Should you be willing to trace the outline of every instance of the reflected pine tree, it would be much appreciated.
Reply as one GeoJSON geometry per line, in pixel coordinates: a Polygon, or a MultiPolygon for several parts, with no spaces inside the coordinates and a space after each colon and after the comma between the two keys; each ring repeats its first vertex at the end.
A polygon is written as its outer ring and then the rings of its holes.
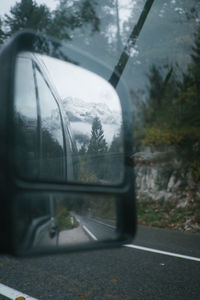
{"type": "Polygon", "coordinates": [[[123,145],[122,126],[121,127],[119,134],[114,136],[108,152],[108,166],[107,173],[109,178],[111,182],[116,182],[116,179],[119,183],[122,180],[124,171],[123,166],[123,160],[124,156],[123,145]]]}
{"type": "Polygon", "coordinates": [[[100,119],[97,117],[95,117],[92,124],[91,136],[87,152],[88,166],[90,171],[97,176],[97,178],[101,179],[105,179],[106,173],[106,161],[107,163],[106,157],[107,149],[107,145],[106,141],[104,137],[104,133],[100,119]]]}

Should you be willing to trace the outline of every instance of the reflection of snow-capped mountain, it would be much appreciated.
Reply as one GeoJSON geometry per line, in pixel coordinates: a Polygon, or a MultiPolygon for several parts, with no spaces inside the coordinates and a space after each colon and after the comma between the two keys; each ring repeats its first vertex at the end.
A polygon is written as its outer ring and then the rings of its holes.
{"type": "Polygon", "coordinates": [[[115,111],[114,108],[111,112],[111,109],[104,103],[97,103],[91,102],[89,103],[79,99],[75,98],[68,98],[63,100],[63,103],[64,109],[68,116],[70,121],[73,122],[83,122],[92,123],[95,116],[100,118],[102,124],[113,124],[118,125],[120,121],[121,117],[120,112],[115,111]]]}
{"type": "Polygon", "coordinates": [[[89,103],[79,99],[75,98],[68,98],[63,100],[63,105],[65,113],[67,114],[71,124],[72,130],[75,136],[78,134],[87,135],[89,138],[91,134],[92,123],[95,117],[97,117],[100,119],[104,133],[105,138],[108,144],[110,144],[113,138],[113,136],[119,134],[119,129],[121,125],[121,116],[120,112],[111,109],[104,103],[95,103],[91,102],[89,103]]]}

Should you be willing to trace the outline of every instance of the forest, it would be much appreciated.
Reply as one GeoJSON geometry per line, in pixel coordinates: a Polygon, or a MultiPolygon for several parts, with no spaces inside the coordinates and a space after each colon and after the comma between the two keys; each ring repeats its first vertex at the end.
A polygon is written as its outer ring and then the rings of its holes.
{"type": "Polygon", "coordinates": [[[146,147],[150,147],[152,151],[165,151],[170,148],[174,150],[182,163],[181,167],[190,170],[195,181],[200,181],[200,27],[198,27],[194,36],[194,42],[190,56],[191,62],[187,66],[185,71],[180,74],[180,70],[177,70],[177,66],[165,66],[165,76],[163,76],[162,68],[152,64],[148,74],[148,93],[146,102],[140,103],[139,114],[141,114],[141,119],[135,122],[136,129],[135,130],[136,152],[144,150],[146,147]]]}

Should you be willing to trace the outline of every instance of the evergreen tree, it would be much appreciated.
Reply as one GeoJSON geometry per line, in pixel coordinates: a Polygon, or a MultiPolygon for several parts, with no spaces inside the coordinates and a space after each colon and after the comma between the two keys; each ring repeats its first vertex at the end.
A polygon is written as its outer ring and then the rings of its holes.
{"type": "Polygon", "coordinates": [[[200,66],[200,27],[199,27],[196,32],[195,35],[195,42],[193,48],[192,46],[193,52],[193,54],[191,56],[193,63],[198,69],[200,66]]]}
{"type": "Polygon", "coordinates": [[[122,145],[121,146],[121,141],[119,136],[114,136],[110,147],[109,150],[110,153],[118,153],[120,148],[122,145]]]}
{"type": "Polygon", "coordinates": [[[88,153],[91,154],[105,153],[107,150],[107,145],[106,141],[104,137],[104,133],[103,131],[101,122],[99,118],[97,117],[95,117],[92,124],[91,138],[89,144],[88,149],[88,153]]]}
{"type": "Polygon", "coordinates": [[[123,124],[121,124],[120,128],[118,133],[114,135],[109,149],[109,152],[114,153],[123,153],[124,149],[123,151],[123,133],[124,127],[123,129],[123,124]]]}
{"type": "Polygon", "coordinates": [[[193,53],[192,51],[191,57],[192,63],[188,67],[187,72],[184,73],[183,78],[183,82],[181,91],[180,95],[181,109],[181,118],[182,124],[187,124],[191,126],[200,126],[200,26],[195,33],[194,46],[192,47],[193,53]]]}
{"type": "Polygon", "coordinates": [[[79,1],[73,0],[73,6],[70,0],[60,0],[60,2],[56,9],[53,13],[53,20],[52,25],[50,29],[50,34],[60,39],[73,39],[73,31],[78,28],[80,28],[87,24],[91,25],[92,33],[99,30],[100,21],[95,12],[94,5],[90,0],[79,1]]]}
{"type": "MultiPolygon", "coordinates": [[[[16,3],[13,7],[11,7],[9,15],[7,13],[3,20],[3,26],[4,30],[3,34],[0,33],[0,38],[6,38],[19,31],[23,29],[32,29],[37,32],[43,33],[54,37],[58,39],[66,40],[70,39],[72,35],[71,33],[75,28],[79,28],[86,24],[90,24],[93,32],[98,31],[100,22],[98,17],[96,15],[94,8],[94,4],[91,0],[87,0],[79,1],[73,0],[73,6],[71,1],[67,0],[61,0],[55,10],[50,11],[46,5],[42,4],[41,5],[37,4],[35,0],[22,0],[16,3]]],[[[1,28],[1,22],[0,24],[0,30],[1,28]]]]}
{"type": "Polygon", "coordinates": [[[86,154],[87,150],[86,147],[86,143],[83,143],[81,146],[80,151],[79,149],[79,153],[81,156],[86,154]]]}
{"type": "Polygon", "coordinates": [[[0,45],[3,44],[4,38],[5,38],[3,28],[3,22],[1,18],[0,19],[0,45]]]}
{"type": "Polygon", "coordinates": [[[192,49],[193,50],[193,54],[191,56],[193,64],[193,73],[195,85],[197,89],[197,103],[199,110],[200,108],[200,27],[198,27],[196,32],[195,35],[195,43],[192,49]]]}
{"type": "Polygon", "coordinates": [[[111,144],[109,149],[108,162],[107,176],[108,176],[110,182],[114,183],[115,181],[120,182],[123,177],[124,172],[123,165],[124,153],[123,144],[122,125],[119,134],[115,135],[114,136],[111,144]]]}
{"type": "Polygon", "coordinates": [[[155,105],[159,110],[161,107],[161,101],[162,101],[161,97],[161,93],[163,84],[163,80],[160,72],[158,68],[154,65],[153,65],[150,70],[149,79],[149,85],[150,83],[149,91],[149,95],[152,102],[156,102],[155,103],[154,107],[155,105]]]}
{"type": "Polygon", "coordinates": [[[104,179],[106,175],[107,163],[106,159],[107,145],[106,140],[105,140],[101,122],[99,118],[95,117],[92,124],[91,138],[88,147],[87,155],[88,159],[88,167],[89,171],[93,174],[99,179],[104,179]]]}
{"type": "Polygon", "coordinates": [[[162,74],[164,70],[162,70],[155,65],[152,65],[150,69],[148,76],[148,100],[140,104],[142,111],[142,117],[144,122],[146,126],[151,125],[156,123],[160,123],[160,115],[163,119],[163,113],[166,114],[166,110],[170,110],[172,100],[174,96],[176,83],[172,80],[175,78],[171,78],[172,72],[173,69],[168,66],[168,70],[164,78],[162,74]]]}
{"type": "Polygon", "coordinates": [[[5,29],[5,33],[7,37],[10,36],[16,32],[23,29],[33,29],[37,31],[48,33],[51,22],[52,21],[50,12],[46,5],[42,4],[43,5],[39,5],[33,0],[20,0],[22,1],[16,3],[10,10],[10,14],[8,16],[6,13],[4,20],[5,29]]]}
{"type": "Polygon", "coordinates": [[[149,92],[148,109],[144,111],[144,116],[145,120],[148,124],[149,121],[151,123],[154,119],[155,121],[155,116],[157,113],[161,108],[162,99],[161,98],[161,94],[163,83],[163,79],[161,75],[160,70],[154,65],[150,68],[150,72],[148,77],[149,81],[149,92]]]}

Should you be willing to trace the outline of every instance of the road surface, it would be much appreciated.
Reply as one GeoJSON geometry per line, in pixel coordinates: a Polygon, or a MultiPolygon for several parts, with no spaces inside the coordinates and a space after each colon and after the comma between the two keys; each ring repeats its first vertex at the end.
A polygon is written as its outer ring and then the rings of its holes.
{"type": "MultiPolygon", "coordinates": [[[[88,252],[46,256],[41,257],[21,259],[5,256],[0,256],[0,282],[9,288],[13,288],[36,299],[67,299],[71,300],[76,299],[115,299],[119,300],[148,299],[182,299],[190,300],[193,299],[200,299],[200,235],[139,226],[138,233],[132,245],[125,246],[115,249],[90,251],[88,252]]],[[[84,225],[97,239],[101,239],[100,231],[91,232],[95,227],[91,225],[92,220],[84,220],[84,225]]],[[[99,223],[98,225],[105,226],[104,236],[111,224],[104,225],[99,223]]],[[[0,299],[6,299],[3,295],[0,299]]]]}

